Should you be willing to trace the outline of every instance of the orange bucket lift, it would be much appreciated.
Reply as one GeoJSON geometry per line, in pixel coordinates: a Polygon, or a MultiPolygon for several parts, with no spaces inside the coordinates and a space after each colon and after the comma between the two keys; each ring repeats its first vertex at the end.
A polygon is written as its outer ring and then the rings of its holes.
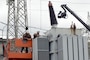
{"type": "Polygon", "coordinates": [[[22,39],[13,39],[9,41],[4,51],[4,55],[7,59],[8,60],[32,60],[32,39],[27,39],[29,40],[25,43],[23,43],[22,39]],[[28,53],[24,53],[22,52],[23,53],[20,52],[22,47],[28,47],[28,53]],[[14,45],[13,47],[12,44],[13,40],[15,42],[13,43],[14,45]]]}

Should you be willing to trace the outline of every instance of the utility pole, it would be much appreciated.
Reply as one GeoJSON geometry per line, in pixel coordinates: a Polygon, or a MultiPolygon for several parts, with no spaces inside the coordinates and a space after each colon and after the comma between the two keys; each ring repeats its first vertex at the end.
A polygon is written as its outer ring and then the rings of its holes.
{"type": "Polygon", "coordinates": [[[27,0],[7,0],[8,10],[8,14],[7,27],[7,39],[11,38],[10,37],[14,38],[18,38],[22,37],[22,36],[25,31],[26,26],[28,26],[27,13],[27,0]]]}

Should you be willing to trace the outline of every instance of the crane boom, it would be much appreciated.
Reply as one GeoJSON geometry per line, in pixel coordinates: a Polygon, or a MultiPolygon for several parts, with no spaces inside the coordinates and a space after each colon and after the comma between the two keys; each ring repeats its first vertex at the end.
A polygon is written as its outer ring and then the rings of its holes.
{"type": "Polygon", "coordinates": [[[67,9],[77,20],[81,23],[90,31],[90,26],[87,25],[82,19],[77,16],[79,15],[77,15],[65,4],[61,5],[61,6],[64,10],[65,12],[64,16],[62,17],[60,16],[63,14],[61,13],[62,14],[57,17],[60,18],[61,18],[65,17],[66,15],[66,10],[65,9],[67,9]]]}

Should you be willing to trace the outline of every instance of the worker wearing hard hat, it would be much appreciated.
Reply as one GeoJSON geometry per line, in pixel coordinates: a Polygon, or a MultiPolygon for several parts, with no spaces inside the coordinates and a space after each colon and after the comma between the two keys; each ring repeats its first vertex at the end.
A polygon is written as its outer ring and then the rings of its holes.
{"type": "Polygon", "coordinates": [[[38,33],[34,33],[33,38],[34,40],[35,38],[40,36],[39,33],[39,31],[36,32],[38,33]]]}
{"type": "MultiPolygon", "coordinates": [[[[22,39],[23,43],[26,43],[29,38],[30,40],[31,36],[26,30],[26,32],[23,36],[23,41],[22,39]]],[[[28,47],[22,47],[21,52],[25,49],[23,48],[26,48],[26,53],[28,53],[28,47]]],[[[25,29],[28,30],[28,28],[25,29]]]]}
{"type": "Polygon", "coordinates": [[[70,25],[71,33],[71,34],[76,35],[76,27],[75,23],[72,22],[71,27],[70,25]]]}
{"type": "Polygon", "coordinates": [[[74,35],[76,35],[76,27],[75,22],[73,27],[74,35]]]}

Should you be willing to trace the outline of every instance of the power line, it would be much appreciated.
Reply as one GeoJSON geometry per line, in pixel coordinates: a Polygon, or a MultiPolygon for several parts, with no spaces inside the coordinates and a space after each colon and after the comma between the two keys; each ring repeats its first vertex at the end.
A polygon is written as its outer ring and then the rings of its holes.
{"type": "MultiPolygon", "coordinates": [[[[61,3],[59,4],[63,3],[72,4],[89,4],[90,6],[90,2],[68,2],[56,1],[51,1],[55,3],[61,3]]],[[[49,2],[45,0],[42,0],[44,1],[40,1],[43,2],[49,2]]]]}
{"type": "Polygon", "coordinates": [[[37,29],[45,31],[46,31],[48,30],[36,27],[28,26],[31,28],[37,29]]]}
{"type": "Polygon", "coordinates": [[[8,25],[5,23],[0,21],[0,23],[1,23],[5,25],[8,25]]]}
{"type": "MultiPolygon", "coordinates": [[[[81,4],[86,5],[90,5],[90,2],[70,2],[66,1],[68,2],[56,1],[51,1],[54,3],[64,4],[62,3],[67,4],[78,4],[81,5],[79,4],[83,5],[81,4]]],[[[40,0],[41,4],[43,2],[48,3],[48,1],[46,0],[42,0],[44,1],[40,0]]],[[[30,3],[33,4],[39,4],[37,3],[30,3]]],[[[34,0],[33,2],[35,2],[34,0]]]]}

